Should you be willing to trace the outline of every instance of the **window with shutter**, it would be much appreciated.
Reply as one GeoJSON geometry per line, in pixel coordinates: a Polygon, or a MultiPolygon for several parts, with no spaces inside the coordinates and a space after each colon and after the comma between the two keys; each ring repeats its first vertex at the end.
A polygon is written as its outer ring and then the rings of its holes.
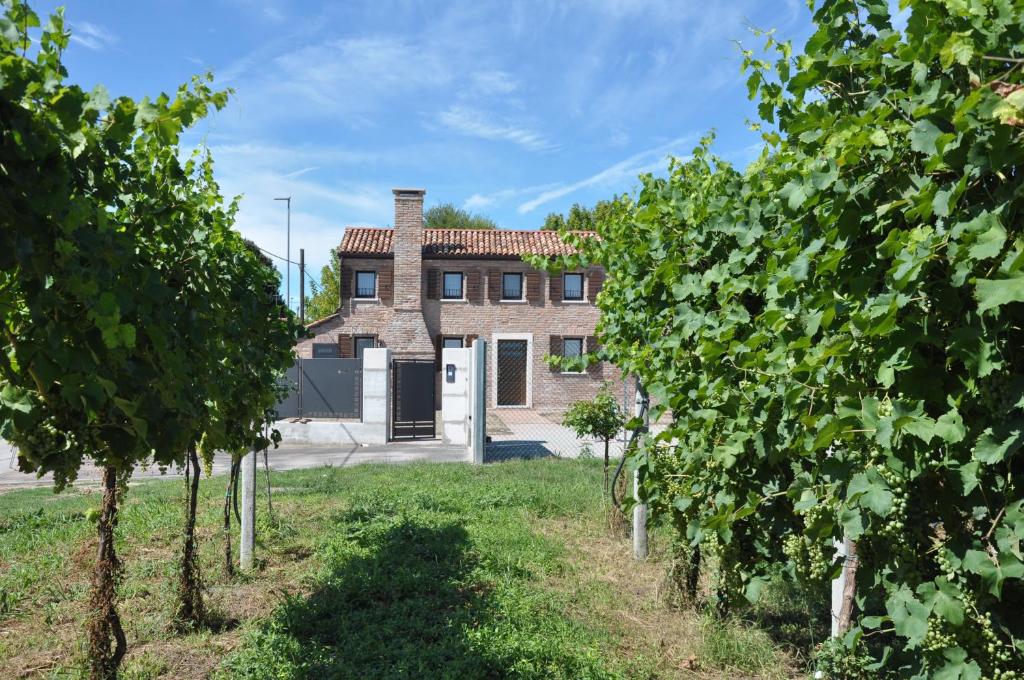
{"type": "Polygon", "coordinates": [[[432,300],[436,300],[440,298],[440,275],[438,269],[429,269],[427,272],[427,299],[432,300]]]}
{"type": "Polygon", "coordinates": [[[355,354],[354,353],[353,338],[351,334],[339,334],[338,338],[339,352],[340,358],[354,358],[355,354]]]}
{"type": "Polygon", "coordinates": [[[500,271],[494,270],[490,270],[488,273],[488,281],[487,290],[489,302],[500,302],[502,295],[502,277],[500,271]]]}
{"type": "MultiPolygon", "coordinates": [[[[562,337],[557,335],[550,335],[550,349],[549,354],[554,357],[562,357],[563,348],[562,337]]],[[[557,372],[561,370],[558,366],[552,365],[550,368],[552,372],[557,372]]]]}
{"type": "Polygon", "coordinates": [[[563,300],[562,276],[555,274],[549,276],[549,299],[553,302],[559,302],[563,300]]]}
{"type": "Polygon", "coordinates": [[[603,284],[604,274],[602,270],[593,270],[587,278],[588,298],[591,303],[595,303],[597,295],[600,291],[603,284]]]}
{"type": "Polygon", "coordinates": [[[528,272],[526,275],[526,297],[529,302],[536,304],[542,302],[541,283],[541,275],[537,272],[528,272]]]}
{"type": "Polygon", "coordinates": [[[480,270],[471,270],[466,273],[466,298],[472,303],[478,303],[482,302],[483,294],[481,275],[480,270]]]}
{"type": "MultiPolygon", "coordinates": [[[[587,353],[596,353],[600,348],[596,336],[587,336],[586,339],[585,348],[587,353]]],[[[593,361],[587,368],[587,372],[593,375],[601,375],[603,372],[603,362],[597,361],[593,361]]]]}
{"type": "Polygon", "coordinates": [[[342,266],[341,271],[341,293],[342,299],[347,299],[352,298],[354,278],[355,275],[352,267],[342,266]]]}

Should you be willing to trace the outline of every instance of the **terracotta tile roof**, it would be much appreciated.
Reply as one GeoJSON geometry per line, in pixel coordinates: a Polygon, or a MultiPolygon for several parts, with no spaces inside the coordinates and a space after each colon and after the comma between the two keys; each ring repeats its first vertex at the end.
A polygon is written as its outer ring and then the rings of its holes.
{"type": "MultiPolygon", "coordinates": [[[[443,258],[518,257],[525,254],[558,255],[574,254],[575,249],[564,243],[555,231],[498,229],[492,230],[460,229],[423,229],[423,257],[443,258]]],[[[342,256],[388,256],[393,254],[393,228],[346,227],[338,252],[342,256]]],[[[595,232],[573,232],[583,236],[596,236],[595,232]]]]}

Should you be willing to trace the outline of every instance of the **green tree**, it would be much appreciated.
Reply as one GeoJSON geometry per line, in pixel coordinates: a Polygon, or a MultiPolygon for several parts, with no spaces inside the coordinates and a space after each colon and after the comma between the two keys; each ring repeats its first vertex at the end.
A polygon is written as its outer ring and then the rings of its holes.
{"type": "Polygon", "coordinates": [[[424,227],[432,229],[497,229],[497,224],[491,219],[483,215],[475,214],[458,207],[451,203],[443,203],[431,207],[424,212],[424,227]]]}
{"type": "Polygon", "coordinates": [[[329,264],[324,266],[321,270],[319,283],[311,282],[311,296],[306,302],[306,308],[307,322],[319,320],[337,312],[340,302],[340,279],[339,262],[335,253],[331,250],[329,264]]]}
{"type": "Polygon", "coordinates": [[[557,213],[551,213],[546,217],[541,229],[548,230],[595,231],[599,222],[607,222],[614,218],[618,196],[610,200],[599,200],[592,208],[588,208],[578,203],[574,203],[570,208],[567,217],[557,213]]]}
{"type": "Polygon", "coordinates": [[[610,385],[606,383],[593,400],[584,400],[573,403],[563,416],[563,425],[571,429],[580,437],[594,437],[604,442],[604,485],[605,493],[609,493],[609,480],[610,442],[622,429],[625,423],[625,415],[611,391],[610,385]]]}
{"type": "Polygon", "coordinates": [[[599,301],[602,354],[649,387],[657,413],[670,412],[670,423],[637,454],[643,494],[689,544],[714,552],[719,603],[737,608],[754,597],[783,563],[787,574],[817,592],[845,566],[834,557],[834,540],[855,540],[857,608],[842,642],[852,659],[869,653],[876,666],[860,670],[869,677],[1019,677],[1023,670],[1024,561],[1017,547],[1024,533],[1024,473],[1021,468],[1024,421],[1024,284],[1024,173],[1023,2],[955,3],[910,0],[905,31],[894,30],[887,2],[826,0],[817,5],[814,33],[796,58],[789,44],[766,39],[774,62],[744,52],[750,95],[758,100],[766,150],[744,173],[712,154],[706,139],[687,161],[671,161],[667,178],[643,176],[641,189],[612,220],[597,222],[600,240],[565,235],[582,253],[557,262],[559,268],[601,263],[608,272],[599,301]]]}
{"type": "Polygon", "coordinates": [[[119,502],[135,465],[147,461],[162,466],[184,463],[203,427],[208,402],[224,394],[216,379],[228,377],[233,388],[240,381],[218,369],[218,360],[232,361],[238,353],[273,356],[275,363],[292,349],[285,336],[294,334],[294,321],[275,312],[272,325],[280,332],[272,346],[255,346],[233,316],[256,304],[249,293],[255,261],[229,226],[235,212],[222,210],[209,158],[182,161],[178,142],[181,132],[213,108],[223,107],[228,93],[212,91],[207,77],[152,100],[111,99],[101,87],[88,93],[67,82],[61,59],[70,39],[59,11],[36,36],[40,20],[23,2],[0,1],[0,289],[3,335],[0,350],[0,434],[16,446],[20,470],[41,475],[52,472],[57,491],[73,481],[87,458],[103,469],[101,511],[97,520],[98,555],[91,587],[89,633],[90,674],[94,678],[114,678],[127,646],[115,603],[119,565],[114,538],[119,502]],[[247,294],[224,296],[224,288],[247,294]],[[225,257],[242,258],[236,268],[225,257]]]}
{"type": "Polygon", "coordinates": [[[546,230],[560,231],[566,229],[566,222],[564,216],[558,213],[549,213],[546,217],[541,229],[546,230]]]}

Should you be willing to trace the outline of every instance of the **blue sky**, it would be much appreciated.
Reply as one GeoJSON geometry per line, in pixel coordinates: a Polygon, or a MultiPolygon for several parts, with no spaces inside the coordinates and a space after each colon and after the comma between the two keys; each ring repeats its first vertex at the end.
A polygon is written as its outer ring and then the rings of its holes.
{"type": "MultiPolygon", "coordinates": [[[[203,123],[185,141],[211,147],[224,193],[244,195],[238,228],[266,249],[284,255],[285,212],[274,196],[292,195],[292,260],[302,246],[315,275],[347,225],[391,225],[393,186],[426,187],[428,205],[447,201],[490,216],[505,228],[537,228],[548,212],[565,212],[574,201],[586,204],[635,188],[640,172],[665,170],[667,155],[686,155],[703,132],[716,128],[718,153],[741,165],[755,156],[758,139],[743,123],[756,114],[747,99],[737,42],[757,47],[748,27],[773,28],[800,47],[810,31],[810,13],[803,0],[622,0],[506,2],[456,1],[286,2],[282,0],[106,0],[102,2],[71,0],[65,13],[74,35],[66,60],[72,80],[88,87],[101,82],[115,95],[145,96],[172,91],[193,74],[212,69],[217,83],[237,90],[229,106],[203,123]]],[[[36,2],[33,7],[43,15],[58,4],[36,2]]]]}

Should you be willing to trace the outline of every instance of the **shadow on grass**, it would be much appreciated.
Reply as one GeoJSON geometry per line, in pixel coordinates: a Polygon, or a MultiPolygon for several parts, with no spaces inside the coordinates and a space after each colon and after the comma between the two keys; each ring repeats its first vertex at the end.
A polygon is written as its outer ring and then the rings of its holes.
{"type": "Polygon", "coordinates": [[[484,463],[492,463],[505,462],[513,460],[530,460],[557,457],[553,451],[548,447],[546,442],[538,440],[501,440],[488,442],[485,447],[484,458],[484,463]]]}
{"type": "Polygon", "coordinates": [[[469,575],[475,565],[465,530],[460,525],[425,526],[405,518],[389,525],[365,524],[355,541],[373,549],[368,555],[336,559],[337,567],[326,574],[319,589],[306,598],[288,597],[273,618],[230,664],[230,677],[402,678],[421,677],[486,678],[504,675],[494,661],[473,652],[465,632],[478,626],[489,608],[487,593],[474,586],[469,575]]]}
{"type": "Polygon", "coordinates": [[[828,638],[830,633],[829,594],[824,587],[818,592],[800,588],[795,584],[777,577],[766,590],[761,599],[752,609],[749,618],[760,628],[765,631],[775,643],[788,649],[802,661],[808,660],[813,654],[815,646],[828,638]]]}

